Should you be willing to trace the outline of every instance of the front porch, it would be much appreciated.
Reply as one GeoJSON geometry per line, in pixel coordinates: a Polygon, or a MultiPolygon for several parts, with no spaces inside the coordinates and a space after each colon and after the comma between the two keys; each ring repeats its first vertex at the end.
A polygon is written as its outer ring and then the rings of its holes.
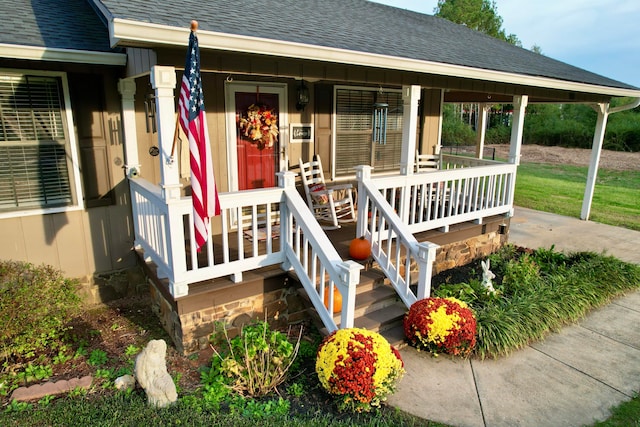
{"type": "Polygon", "coordinates": [[[252,318],[267,317],[283,324],[299,322],[313,314],[328,331],[345,327],[363,327],[391,334],[390,339],[397,342],[397,326],[408,306],[414,301],[429,296],[432,273],[463,264],[493,251],[505,241],[512,204],[512,186],[515,176],[515,165],[443,155],[443,169],[428,173],[371,177],[369,167],[361,167],[358,173],[358,222],[325,232],[317,222],[295,188],[295,175],[290,172],[280,173],[280,188],[220,194],[222,216],[212,218],[213,236],[199,255],[192,244],[191,200],[188,196],[168,203],[163,200],[161,189],[139,178],[131,180],[131,186],[137,249],[146,266],[158,315],[180,350],[190,353],[205,344],[217,321],[229,328],[240,327],[252,318]],[[372,244],[372,258],[363,264],[349,260],[348,245],[355,236],[365,236],[372,244]],[[334,302],[334,287],[341,296],[342,303],[334,302]],[[324,297],[326,287],[329,296],[327,308],[324,297]]]}

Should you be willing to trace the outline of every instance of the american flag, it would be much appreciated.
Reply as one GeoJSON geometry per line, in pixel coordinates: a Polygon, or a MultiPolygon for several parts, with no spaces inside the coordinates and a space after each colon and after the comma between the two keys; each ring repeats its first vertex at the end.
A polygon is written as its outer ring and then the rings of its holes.
{"type": "Polygon", "coordinates": [[[188,52],[181,87],[179,101],[179,118],[181,127],[188,138],[190,151],[190,161],[194,224],[196,247],[199,252],[208,239],[210,232],[210,216],[220,215],[220,207],[211,158],[211,152],[205,113],[203,93],[200,71],[200,55],[197,37],[194,30],[190,35],[188,52]]]}

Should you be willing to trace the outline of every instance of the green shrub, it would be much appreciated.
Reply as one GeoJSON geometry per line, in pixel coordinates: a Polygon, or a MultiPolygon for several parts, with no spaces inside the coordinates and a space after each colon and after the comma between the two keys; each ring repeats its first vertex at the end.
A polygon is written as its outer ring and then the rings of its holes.
{"type": "Polygon", "coordinates": [[[524,346],[530,342],[542,339],[551,331],[555,331],[567,323],[576,321],[585,315],[589,310],[602,305],[629,290],[640,287],[640,266],[624,262],[615,258],[590,252],[567,254],[556,252],[552,249],[522,250],[509,245],[490,256],[492,270],[496,275],[495,287],[500,297],[492,300],[478,299],[470,302],[476,316],[478,325],[478,335],[475,354],[480,357],[499,357],[524,346]]]}
{"type": "Polygon", "coordinates": [[[215,345],[216,353],[213,357],[211,368],[207,376],[215,378],[219,376],[227,379],[226,383],[232,389],[244,395],[255,397],[266,396],[285,380],[288,371],[296,357],[299,347],[302,329],[295,345],[290,342],[286,334],[271,330],[267,322],[257,321],[243,327],[241,333],[233,339],[229,339],[225,328],[224,333],[224,339],[218,335],[211,338],[215,345]]]}
{"type": "Polygon", "coordinates": [[[0,329],[3,333],[0,339],[0,354],[4,360],[16,357],[31,357],[40,349],[46,348],[50,343],[62,335],[66,329],[66,325],[81,301],[76,294],[76,283],[70,279],[64,278],[61,272],[50,266],[43,265],[38,267],[22,262],[0,261],[0,329]]]}

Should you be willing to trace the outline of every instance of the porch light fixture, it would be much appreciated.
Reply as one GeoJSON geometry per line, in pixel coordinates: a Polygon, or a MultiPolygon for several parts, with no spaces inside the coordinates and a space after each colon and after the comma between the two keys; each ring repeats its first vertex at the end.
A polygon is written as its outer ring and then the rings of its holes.
{"type": "Polygon", "coordinates": [[[372,139],[374,143],[377,143],[382,145],[386,145],[387,118],[389,104],[381,102],[375,102],[373,105],[373,113],[372,124],[373,130],[372,139]]]}
{"type": "Polygon", "coordinates": [[[301,80],[301,83],[297,90],[296,103],[296,109],[299,111],[303,111],[308,104],[310,100],[309,90],[304,83],[304,80],[301,80]]]}

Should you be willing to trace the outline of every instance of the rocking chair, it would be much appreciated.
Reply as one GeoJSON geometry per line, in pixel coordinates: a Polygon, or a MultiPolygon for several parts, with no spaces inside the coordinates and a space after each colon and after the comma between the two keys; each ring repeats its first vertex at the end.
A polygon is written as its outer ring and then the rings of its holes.
{"type": "Polygon", "coordinates": [[[354,222],[356,219],[352,197],[352,184],[337,185],[329,187],[326,186],[320,157],[316,155],[312,161],[304,163],[302,159],[299,160],[301,178],[309,208],[324,229],[335,229],[340,228],[340,223],[354,222]]]}

